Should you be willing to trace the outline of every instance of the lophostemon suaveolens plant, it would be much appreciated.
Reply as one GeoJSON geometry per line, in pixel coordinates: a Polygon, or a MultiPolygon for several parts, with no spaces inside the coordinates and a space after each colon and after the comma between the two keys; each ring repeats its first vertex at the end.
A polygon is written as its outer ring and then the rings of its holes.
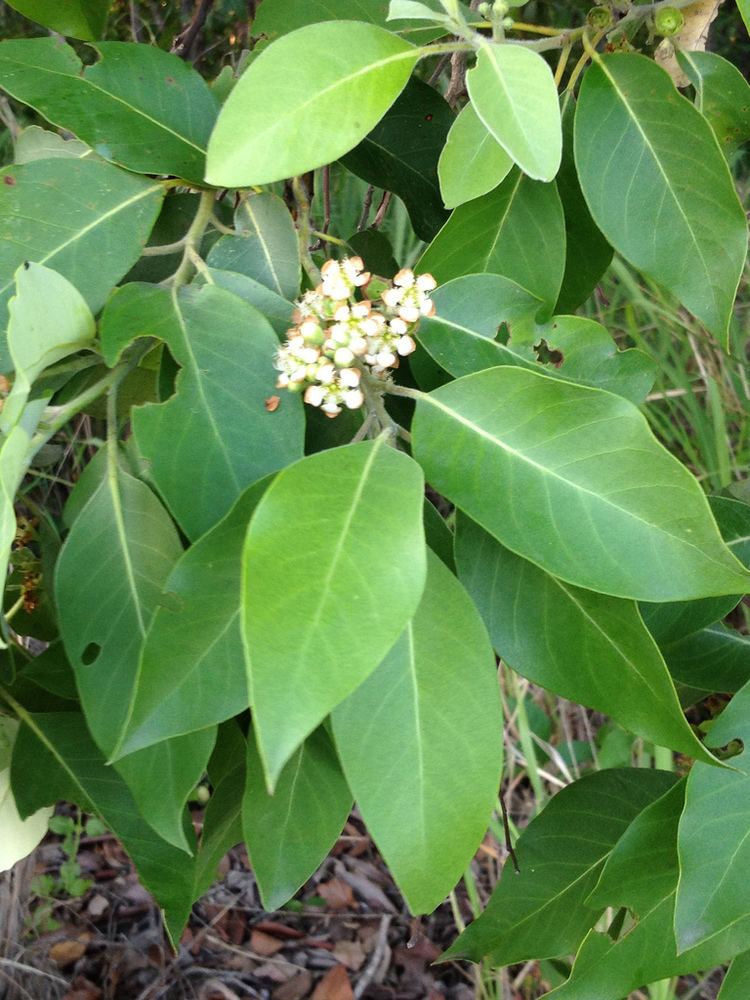
{"type": "Polygon", "coordinates": [[[376,301],[363,297],[371,284],[378,285],[359,257],[347,257],[340,261],[329,259],[321,269],[321,283],[298,300],[293,317],[295,324],[287,333],[287,339],[277,353],[276,366],[279,371],[277,386],[295,392],[304,391],[304,401],[334,419],[344,408],[355,410],[364,405],[367,378],[383,381],[399,366],[399,359],[413,353],[417,346],[413,336],[421,316],[434,316],[435,308],[429,294],[437,285],[431,274],[416,275],[408,268],[401,269],[387,286],[382,288],[376,301]]]}

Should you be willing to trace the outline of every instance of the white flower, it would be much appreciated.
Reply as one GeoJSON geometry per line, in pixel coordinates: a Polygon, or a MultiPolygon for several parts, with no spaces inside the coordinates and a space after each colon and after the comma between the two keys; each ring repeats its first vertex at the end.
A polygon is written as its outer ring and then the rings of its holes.
{"type": "Polygon", "coordinates": [[[307,387],[303,398],[305,402],[315,407],[319,407],[323,402],[325,398],[325,391],[321,385],[314,384],[307,387]]]}
{"type": "Polygon", "coordinates": [[[412,337],[408,335],[403,335],[397,342],[396,348],[399,355],[403,357],[413,353],[416,349],[416,343],[412,337]]]}
{"type": "Polygon", "coordinates": [[[364,396],[361,389],[356,388],[344,393],[343,400],[346,407],[351,410],[358,409],[364,404],[364,396]]]}
{"type": "Polygon", "coordinates": [[[339,374],[339,380],[341,384],[349,388],[355,388],[359,386],[361,375],[360,369],[354,368],[343,368],[339,374]]]}

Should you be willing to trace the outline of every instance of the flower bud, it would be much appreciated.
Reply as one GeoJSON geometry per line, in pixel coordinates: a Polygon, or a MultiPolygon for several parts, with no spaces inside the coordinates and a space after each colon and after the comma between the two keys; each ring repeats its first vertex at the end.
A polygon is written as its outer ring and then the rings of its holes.
{"type": "Polygon", "coordinates": [[[341,384],[349,388],[355,388],[359,386],[361,375],[360,369],[354,368],[343,368],[339,374],[339,379],[341,384]]]}
{"type": "Polygon", "coordinates": [[[397,342],[396,347],[398,354],[403,357],[413,353],[416,349],[416,343],[412,337],[408,335],[404,335],[397,342]]]}
{"type": "Polygon", "coordinates": [[[596,6],[587,13],[587,22],[589,26],[595,30],[603,30],[609,27],[612,23],[612,14],[610,9],[605,6],[596,6]]]}
{"type": "Polygon", "coordinates": [[[354,355],[350,349],[346,347],[342,347],[337,350],[334,355],[334,362],[336,366],[341,368],[349,366],[354,359],[354,355]]]}
{"type": "Polygon", "coordinates": [[[364,396],[361,389],[357,388],[349,391],[344,394],[343,399],[345,406],[350,410],[358,409],[364,404],[364,396]]]}
{"type": "Polygon", "coordinates": [[[315,407],[319,407],[322,403],[325,397],[325,391],[321,385],[310,385],[306,390],[303,398],[306,403],[315,407]]]}
{"type": "Polygon", "coordinates": [[[684,17],[681,11],[674,7],[664,7],[657,9],[655,14],[654,21],[656,32],[665,37],[673,36],[679,33],[682,29],[684,25],[684,17]]]}
{"type": "Polygon", "coordinates": [[[436,280],[429,272],[421,275],[417,276],[416,281],[417,288],[421,291],[425,292],[429,292],[433,290],[438,286],[436,280]]]}

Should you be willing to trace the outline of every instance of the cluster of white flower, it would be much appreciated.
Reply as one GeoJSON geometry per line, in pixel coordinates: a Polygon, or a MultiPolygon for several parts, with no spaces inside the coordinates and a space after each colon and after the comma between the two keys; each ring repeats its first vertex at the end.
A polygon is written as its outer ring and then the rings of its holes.
{"type": "Polygon", "coordinates": [[[410,269],[400,269],[375,305],[368,299],[358,299],[356,294],[371,282],[371,274],[365,271],[361,258],[353,257],[339,261],[328,260],[321,269],[322,283],[306,293],[298,303],[293,316],[295,326],[288,331],[287,340],[277,352],[276,367],[279,372],[277,387],[304,392],[304,402],[319,408],[329,417],[336,417],[343,408],[357,409],[364,404],[364,395],[360,384],[364,372],[382,378],[399,365],[399,358],[410,354],[417,348],[412,334],[420,317],[434,315],[434,304],[428,295],[437,285],[430,274],[415,276],[410,269]]]}

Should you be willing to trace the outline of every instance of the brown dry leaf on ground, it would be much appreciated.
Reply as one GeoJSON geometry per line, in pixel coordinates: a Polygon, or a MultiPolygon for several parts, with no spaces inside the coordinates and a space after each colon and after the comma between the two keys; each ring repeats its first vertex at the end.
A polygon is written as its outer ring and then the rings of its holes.
{"type": "Polygon", "coordinates": [[[346,969],[343,965],[336,965],[328,972],[318,984],[313,993],[311,1000],[354,1000],[354,995],[346,969]]]}
{"type": "Polygon", "coordinates": [[[327,882],[319,884],[317,892],[324,899],[332,910],[350,910],[356,908],[356,902],[351,888],[346,882],[339,878],[335,877],[327,882]]]}

